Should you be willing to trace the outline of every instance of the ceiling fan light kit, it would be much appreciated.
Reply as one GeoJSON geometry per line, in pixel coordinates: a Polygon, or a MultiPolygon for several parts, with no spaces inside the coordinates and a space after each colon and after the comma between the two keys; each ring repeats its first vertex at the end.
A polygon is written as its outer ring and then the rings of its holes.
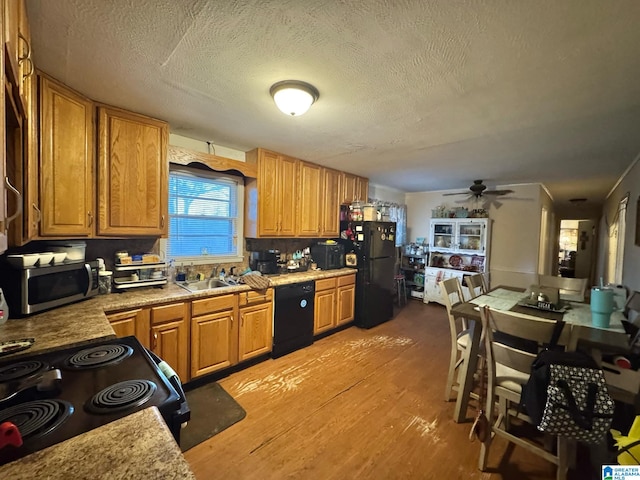
{"type": "Polygon", "coordinates": [[[313,103],[319,99],[319,91],[313,86],[305,82],[294,80],[286,80],[278,82],[271,86],[270,93],[273,98],[276,105],[284,114],[291,116],[299,116],[307,112],[313,103]]]}
{"type": "Polygon", "coordinates": [[[485,190],[488,188],[483,184],[483,180],[474,180],[474,183],[469,187],[469,191],[465,192],[447,193],[443,194],[444,196],[459,195],[469,195],[474,197],[477,199],[485,195],[489,195],[500,196],[509,194],[514,192],[508,189],[502,190],[485,190]]]}

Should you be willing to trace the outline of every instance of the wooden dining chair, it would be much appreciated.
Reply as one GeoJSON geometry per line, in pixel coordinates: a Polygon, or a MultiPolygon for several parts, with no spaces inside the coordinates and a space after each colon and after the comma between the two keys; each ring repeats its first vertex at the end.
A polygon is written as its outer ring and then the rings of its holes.
{"type": "Polygon", "coordinates": [[[486,294],[488,290],[485,285],[484,276],[480,273],[473,275],[465,276],[465,281],[468,288],[471,299],[475,298],[480,295],[486,294]]]}
{"type": "Polygon", "coordinates": [[[586,290],[588,282],[588,278],[573,278],[548,275],[538,275],[538,285],[546,287],[551,287],[559,289],[561,297],[567,300],[582,302],[584,302],[586,290]]]}
{"type": "MultiPolygon", "coordinates": [[[[519,408],[522,387],[528,380],[532,363],[537,354],[528,349],[523,349],[520,345],[536,345],[540,348],[550,341],[556,322],[532,316],[511,312],[495,311],[486,306],[480,310],[484,337],[487,372],[487,390],[485,411],[491,427],[491,434],[489,439],[481,445],[478,469],[485,471],[492,441],[495,436],[499,436],[516,445],[557,465],[556,480],[565,480],[570,462],[570,457],[573,453],[566,438],[556,437],[556,453],[546,450],[544,441],[514,433],[510,426],[513,417],[531,423],[531,419],[519,408]]],[[[560,337],[558,344],[565,345],[569,342],[570,332],[566,327],[560,337]]]]}
{"type": "Polygon", "coordinates": [[[470,340],[467,322],[464,317],[455,318],[451,311],[452,306],[458,303],[465,301],[460,283],[458,277],[454,277],[449,279],[441,281],[439,285],[446,308],[450,327],[451,345],[450,361],[445,392],[445,400],[449,402],[452,389],[459,392],[459,382],[454,383],[454,378],[456,371],[460,369],[464,358],[464,352],[470,340]]]}

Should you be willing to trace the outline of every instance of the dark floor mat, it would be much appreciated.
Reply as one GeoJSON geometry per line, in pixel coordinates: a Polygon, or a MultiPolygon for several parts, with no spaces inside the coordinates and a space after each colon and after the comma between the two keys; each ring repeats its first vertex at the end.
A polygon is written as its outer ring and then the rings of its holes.
{"type": "Polygon", "coordinates": [[[245,417],[246,412],[218,383],[214,382],[186,392],[187,401],[191,412],[191,418],[187,426],[181,430],[180,445],[183,452],[219,433],[245,417]]]}

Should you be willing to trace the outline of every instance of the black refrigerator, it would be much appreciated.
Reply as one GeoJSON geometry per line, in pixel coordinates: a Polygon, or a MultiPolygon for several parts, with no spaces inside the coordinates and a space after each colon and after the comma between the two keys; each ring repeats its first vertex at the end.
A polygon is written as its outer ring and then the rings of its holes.
{"type": "Polygon", "coordinates": [[[369,328],[390,320],[393,316],[394,279],[395,272],[396,254],[395,240],[396,232],[396,222],[356,221],[342,221],[341,226],[341,241],[345,246],[345,253],[355,252],[357,259],[357,263],[354,267],[358,269],[356,280],[355,324],[360,327],[369,328]]]}

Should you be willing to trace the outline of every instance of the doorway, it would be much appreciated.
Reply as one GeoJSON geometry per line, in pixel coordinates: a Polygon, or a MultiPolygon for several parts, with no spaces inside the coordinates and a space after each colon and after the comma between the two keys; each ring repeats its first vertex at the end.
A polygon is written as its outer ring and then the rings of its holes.
{"type": "Polygon", "coordinates": [[[591,279],[594,262],[595,223],[591,220],[562,220],[560,224],[560,228],[558,256],[558,269],[557,274],[564,277],[587,278],[591,279]]]}

